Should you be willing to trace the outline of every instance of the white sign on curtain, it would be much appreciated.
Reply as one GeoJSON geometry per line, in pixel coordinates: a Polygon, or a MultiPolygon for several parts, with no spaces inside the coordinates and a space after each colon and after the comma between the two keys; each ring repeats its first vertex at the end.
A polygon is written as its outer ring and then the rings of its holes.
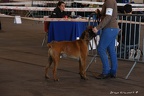
{"type": "Polygon", "coordinates": [[[21,16],[15,16],[14,19],[14,23],[17,24],[21,24],[22,23],[21,16]]]}

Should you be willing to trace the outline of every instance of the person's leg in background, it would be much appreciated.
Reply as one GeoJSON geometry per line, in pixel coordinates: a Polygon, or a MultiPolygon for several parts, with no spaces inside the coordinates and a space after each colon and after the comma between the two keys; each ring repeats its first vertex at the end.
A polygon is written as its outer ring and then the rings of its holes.
{"type": "MultiPolygon", "coordinates": [[[[96,78],[99,79],[104,79],[111,76],[109,75],[110,73],[110,69],[111,69],[109,65],[109,62],[107,53],[107,49],[109,49],[110,53],[110,56],[112,56],[112,58],[116,56],[112,53],[115,52],[113,50],[115,47],[115,39],[118,33],[118,30],[117,32],[118,29],[116,31],[116,28],[105,28],[107,29],[103,29],[102,32],[101,36],[100,37],[100,41],[98,47],[98,52],[101,59],[103,65],[103,69],[102,74],[101,74],[96,78]]],[[[114,61],[112,60],[111,60],[112,62],[114,61]]]]}

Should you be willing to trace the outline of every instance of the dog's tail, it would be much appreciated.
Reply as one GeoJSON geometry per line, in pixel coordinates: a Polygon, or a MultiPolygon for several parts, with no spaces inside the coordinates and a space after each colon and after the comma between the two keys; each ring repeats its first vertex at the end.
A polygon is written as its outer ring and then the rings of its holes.
{"type": "Polygon", "coordinates": [[[53,43],[57,42],[55,41],[53,41],[47,44],[48,49],[49,48],[52,48],[53,43]]]}
{"type": "Polygon", "coordinates": [[[50,56],[53,52],[53,47],[56,42],[57,41],[53,41],[47,44],[48,49],[48,53],[50,56]]]}
{"type": "Polygon", "coordinates": [[[48,58],[52,56],[52,44],[50,43],[47,44],[48,50],[48,58]]]}
{"type": "Polygon", "coordinates": [[[52,48],[52,47],[51,43],[48,43],[47,46],[48,48],[52,48]]]}

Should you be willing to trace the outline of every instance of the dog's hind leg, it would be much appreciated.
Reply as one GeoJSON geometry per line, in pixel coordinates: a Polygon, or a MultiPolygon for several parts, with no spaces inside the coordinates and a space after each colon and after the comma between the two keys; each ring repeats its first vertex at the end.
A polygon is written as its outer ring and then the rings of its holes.
{"type": "Polygon", "coordinates": [[[57,69],[59,61],[60,57],[59,59],[60,56],[55,56],[54,61],[53,76],[54,80],[55,81],[59,81],[58,77],[57,76],[57,69]]]}
{"type": "Polygon", "coordinates": [[[49,79],[48,73],[48,69],[49,69],[53,62],[53,60],[51,56],[48,56],[48,64],[46,65],[45,72],[45,78],[49,79]]]}

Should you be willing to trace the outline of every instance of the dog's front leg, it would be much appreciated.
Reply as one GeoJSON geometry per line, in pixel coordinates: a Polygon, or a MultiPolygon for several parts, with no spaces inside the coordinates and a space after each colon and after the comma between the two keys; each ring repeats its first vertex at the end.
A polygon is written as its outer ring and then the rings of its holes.
{"type": "Polygon", "coordinates": [[[87,80],[88,78],[86,76],[86,69],[85,71],[86,65],[86,59],[84,58],[80,58],[79,65],[79,67],[81,79],[83,79],[87,80]]]}
{"type": "Polygon", "coordinates": [[[82,70],[81,59],[79,59],[79,72],[81,79],[83,78],[82,74],[82,70]]]}

